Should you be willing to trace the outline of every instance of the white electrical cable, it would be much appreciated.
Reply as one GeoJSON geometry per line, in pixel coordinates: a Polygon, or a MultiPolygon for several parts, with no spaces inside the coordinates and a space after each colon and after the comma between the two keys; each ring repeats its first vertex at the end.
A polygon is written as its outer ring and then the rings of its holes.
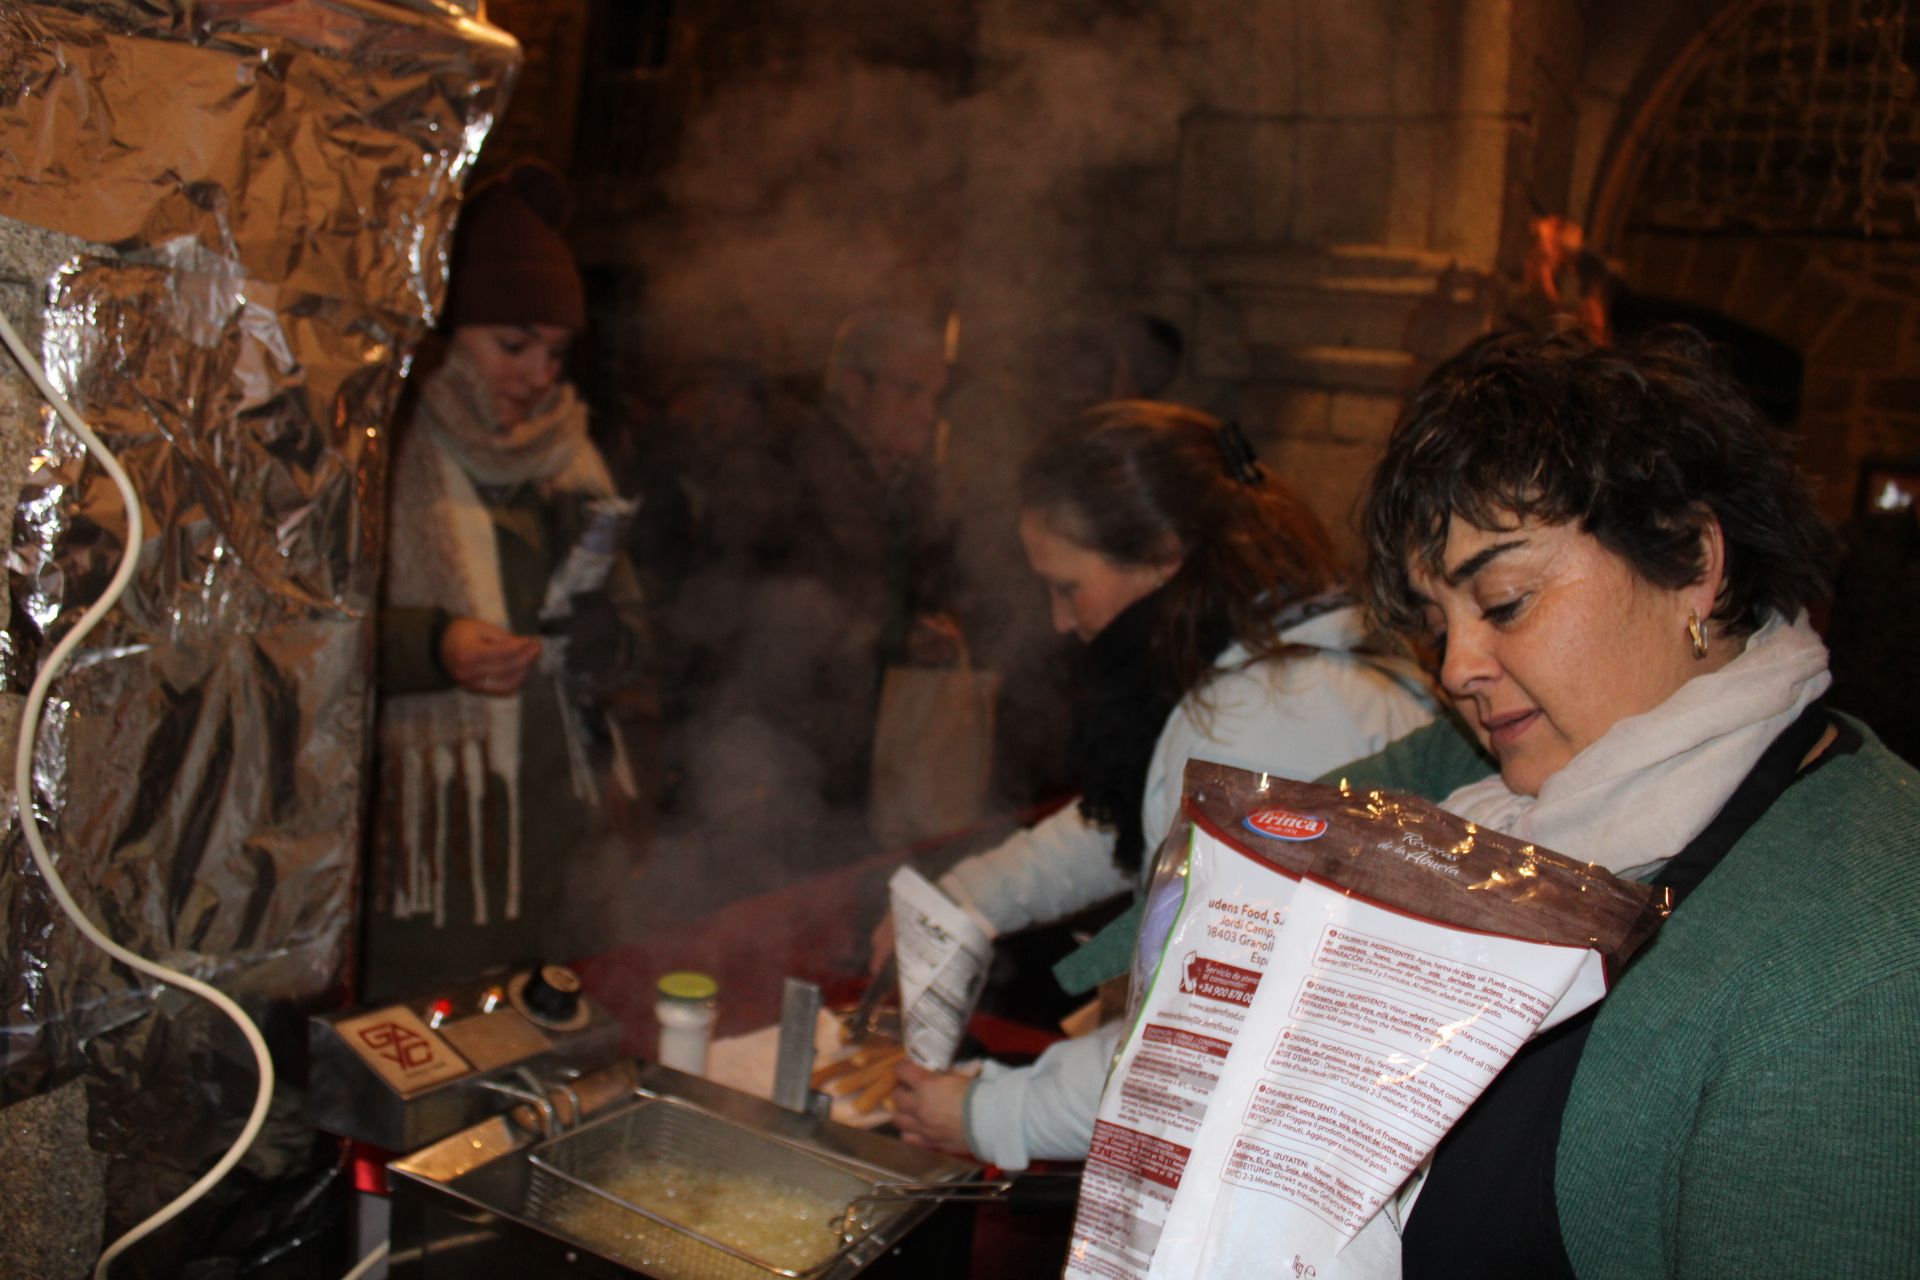
{"type": "Polygon", "coordinates": [[[107,937],[86,916],[66,888],[45,845],[33,810],[32,767],[39,720],[50,685],[59,668],[120,597],[133,575],[143,537],[141,502],[121,465],[51,382],[4,315],[0,315],[0,337],[45,399],[83,442],[119,488],[127,513],[127,532],[122,560],[105,593],[84,614],[41,666],[23,710],[17,747],[14,786],[22,829],[34,860],[58,904],[86,939],[120,962],[163,983],[182,988],[214,1004],[237,1024],[257,1059],[260,1079],[254,1107],[242,1132],[220,1161],[181,1195],[122,1236],[103,1252],[94,1271],[95,1280],[103,1280],[111,1263],[128,1248],[181,1213],[231,1171],[254,1141],[265,1121],[273,1089],[273,1068],[265,1041],[255,1024],[232,998],[208,984],[140,956],[107,937]]]}

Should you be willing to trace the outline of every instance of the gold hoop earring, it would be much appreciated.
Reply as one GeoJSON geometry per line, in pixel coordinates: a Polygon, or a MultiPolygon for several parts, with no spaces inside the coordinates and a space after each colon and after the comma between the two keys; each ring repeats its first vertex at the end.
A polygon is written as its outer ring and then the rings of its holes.
{"type": "Polygon", "coordinates": [[[1690,611],[1687,630],[1695,659],[1704,659],[1708,656],[1709,648],[1706,632],[1697,611],[1690,611]]]}

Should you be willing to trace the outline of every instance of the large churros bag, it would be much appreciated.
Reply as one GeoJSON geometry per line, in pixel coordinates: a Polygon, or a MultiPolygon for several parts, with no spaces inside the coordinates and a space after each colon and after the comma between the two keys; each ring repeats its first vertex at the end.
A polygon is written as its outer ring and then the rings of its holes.
{"type": "Polygon", "coordinates": [[[1652,889],[1470,824],[1423,801],[1379,793],[1355,793],[1197,762],[1188,765],[1182,819],[1161,849],[1143,926],[1130,1029],[1102,1097],[1066,1274],[1106,1277],[1362,1276],[1397,1253],[1377,1212],[1528,1037],[1602,997],[1607,962],[1620,963],[1649,937],[1664,915],[1652,889]]]}

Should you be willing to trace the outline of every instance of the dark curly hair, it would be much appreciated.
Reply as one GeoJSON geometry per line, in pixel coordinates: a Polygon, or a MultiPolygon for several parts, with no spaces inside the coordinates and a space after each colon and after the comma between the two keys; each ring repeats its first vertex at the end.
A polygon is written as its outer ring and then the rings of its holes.
{"type": "Polygon", "coordinates": [[[1277,611],[1290,600],[1322,594],[1344,581],[1328,532],[1304,503],[1278,477],[1246,460],[1236,480],[1216,419],[1198,411],[1158,401],[1115,401],[1086,410],[1042,440],[1024,464],[1020,489],[1022,507],[1039,513],[1061,535],[1119,565],[1152,565],[1178,554],[1182,566],[1161,590],[1166,601],[1153,642],[1177,694],[1202,685],[1215,657],[1201,638],[1211,619],[1220,619],[1255,658],[1284,651],[1274,625],[1277,611]]]}
{"type": "Polygon", "coordinates": [[[1826,594],[1837,545],[1776,432],[1727,373],[1703,337],[1676,325],[1654,331],[1624,349],[1601,347],[1577,335],[1506,334],[1481,340],[1435,370],[1420,386],[1392,433],[1371,485],[1364,516],[1370,603],[1381,624],[1410,636],[1423,631],[1422,602],[1409,581],[1413,568],[1438,575],[1450,520],[1455,516],[1481,529],[1504,529],[1531,518],[1547,524],[1575,522],[1651,584],[1673,590],[1699,580],[1704,569],[1700,533],[1709,517],[1718,520],[1724,539],[1726,573],[1711,616],[1735,635],[1751,635],[1774,610],[1790,616],[1826,594]]]}

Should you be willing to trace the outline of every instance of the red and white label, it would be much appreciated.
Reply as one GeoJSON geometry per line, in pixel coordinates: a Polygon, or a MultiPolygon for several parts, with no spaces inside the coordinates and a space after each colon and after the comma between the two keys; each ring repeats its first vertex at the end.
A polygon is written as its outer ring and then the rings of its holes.
{"type": "Polygon", "coordinates": [[[1244,825],[1255,833],[1268,838],[1295,841],[1306,841],[1320,838],[1328,829],[1328,822],[1320,817],[1298,813],[1281,807],[1272,807],[1253,812],[1244,818],[1244,825]]]}

